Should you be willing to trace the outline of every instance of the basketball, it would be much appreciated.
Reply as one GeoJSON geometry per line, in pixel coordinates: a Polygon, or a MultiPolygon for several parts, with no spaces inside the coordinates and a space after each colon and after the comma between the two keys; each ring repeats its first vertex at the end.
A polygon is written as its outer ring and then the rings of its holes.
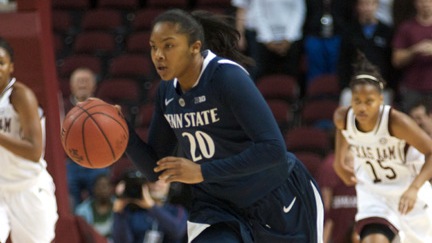
{"type": "Polygon", "coordinates": [[[62,124],[61,133],[61,141],[66,154],[75,162],[84,167],[91,168],[101,168],[108,167],[119,159],[123,154],[127,146],[129,135],[127,124],[120,112],[112,105],[98,99],[88,99],[87,101],[79,103],[67,113],[62,124]]]}

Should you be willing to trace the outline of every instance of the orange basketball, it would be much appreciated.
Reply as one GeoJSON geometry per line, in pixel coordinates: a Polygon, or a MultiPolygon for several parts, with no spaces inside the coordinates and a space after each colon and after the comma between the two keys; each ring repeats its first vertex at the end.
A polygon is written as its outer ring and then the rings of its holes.
{"type": "Polygon", "coordinates": [[[129,136],[127,124],[120,112],[112,105],[98,99],[90,99],[86,101],[78,104],[68,112],[62,124],[61,135],[61,141],[66,154],[74,161],[80,165],[89,168],[104,168],[116,162],[123,154],[127,145],[129,136]]]}

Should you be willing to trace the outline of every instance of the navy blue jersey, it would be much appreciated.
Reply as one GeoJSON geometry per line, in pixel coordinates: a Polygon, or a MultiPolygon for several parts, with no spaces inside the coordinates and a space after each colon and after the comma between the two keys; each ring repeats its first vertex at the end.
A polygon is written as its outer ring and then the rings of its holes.
{"type": "Polygon", "coordinates": [[[190,91],[182,92],[177,80],[162,81],[158,90],[154,113],[149,132],[149,142],[144,146],[142,141],[138,141],[136,135],[132,134],[127,152],[140,169],[144,171],[149,179],[156,179],[156,175],[152,170],[155,166],[156,160],[172,154],[177,145],[185,157],[201,165],[204,181],[192,187],[222,200],[232,203],[239,207],[246,207],[264,196],[284,182],[288,176],[291,166],[287,156],[293,156],[286,152],[286,147],[278,126],[264,99],[247,73],[241,66],[229,60],[218,57],[206,50],[203,69],[196,85],[190,91]]]}

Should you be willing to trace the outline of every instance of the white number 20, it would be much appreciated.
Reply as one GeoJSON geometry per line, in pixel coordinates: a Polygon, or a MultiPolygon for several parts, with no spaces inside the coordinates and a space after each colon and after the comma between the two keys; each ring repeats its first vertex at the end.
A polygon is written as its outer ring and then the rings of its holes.
{"type": "Polygon", "coordinates": [[[186,132],[183,132],[182,135],[183,137],[187,137],[189,141],[190,145],[190,151],[192,158],[193,161],[196,162],[202,159],[203,157],[208,159],[213,157],[215,152],[215,146],[213,141],[211,137],[207,134],[201,131],[196,131],[194,135],[190,133],[186,132]]]}

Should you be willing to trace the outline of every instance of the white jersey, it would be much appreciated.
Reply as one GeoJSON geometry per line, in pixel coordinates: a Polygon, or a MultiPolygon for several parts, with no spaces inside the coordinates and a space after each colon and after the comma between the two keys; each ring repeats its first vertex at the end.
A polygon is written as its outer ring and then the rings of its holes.
{"type": "Polygon", "coordinates": [[[358,182],[366,186],[370,185],[374,192],[386,195],[393,194],[400,194],[407,188],[418,173],[418,169],[412,165],[415,164],[424,163],[424,158],[420,154],[416,155],[415,149],[411,148],[412,152],[407,157],[408,145],[404,140],[392,136],[389,131],[389,120],[391,107],[387,105],[382,105],[380,109],[380,113],[374,129],[369,132],[362,132],[357,129],[354,112],[349,108],[346,121],[346,128],[342,132],[345,138],[350,145],[351,151],[354,157],[354,164],[355,174],[358,182]]]}
{"type": "MultiPolygon", "coordinates": [[[[19,156],[0,146],[0,190],[19,190],[30,186],[31,185],[35,184],[38,178],[43,171],[45,171],[46,166],[46,162],[43,158],[44,153],[43,152],[39,162],[34,162],[19,156]]],[[[14,87],[15,79],[12,79],[0,96],[0,133],[6,136],[21,139],[22,137],[20,120],[18,115],[10,101],[10,97],[14,87]]],[[[42,131],[44,132],[44,117],[41,118],[42,131]]]]}
{"type": "Polygon", "coordinates": [[[357,207],[356,221],[358,225],[374,223],[383,223],[383,219],[399,232],[398,236],[400,243],[417,243],[432,242],[432,209],[430,205],[432,201],[432,189],[430,183],[426,182],[419,190],[414,208],[406,215],[401,215],[398,209],[400,198],[418,173],[424,163],[424,156],[414,148],[409,146],[406,142],[391,135],[388,128],[391,106],[383,105],[380,109],[380,113],[374,129],[366,133],[357,130],[353,109],[349,109],[346,121],[346,128],[341,132],[351,146],[351,150],[354,157],[354,166],[356,179],[357,207]]]}

